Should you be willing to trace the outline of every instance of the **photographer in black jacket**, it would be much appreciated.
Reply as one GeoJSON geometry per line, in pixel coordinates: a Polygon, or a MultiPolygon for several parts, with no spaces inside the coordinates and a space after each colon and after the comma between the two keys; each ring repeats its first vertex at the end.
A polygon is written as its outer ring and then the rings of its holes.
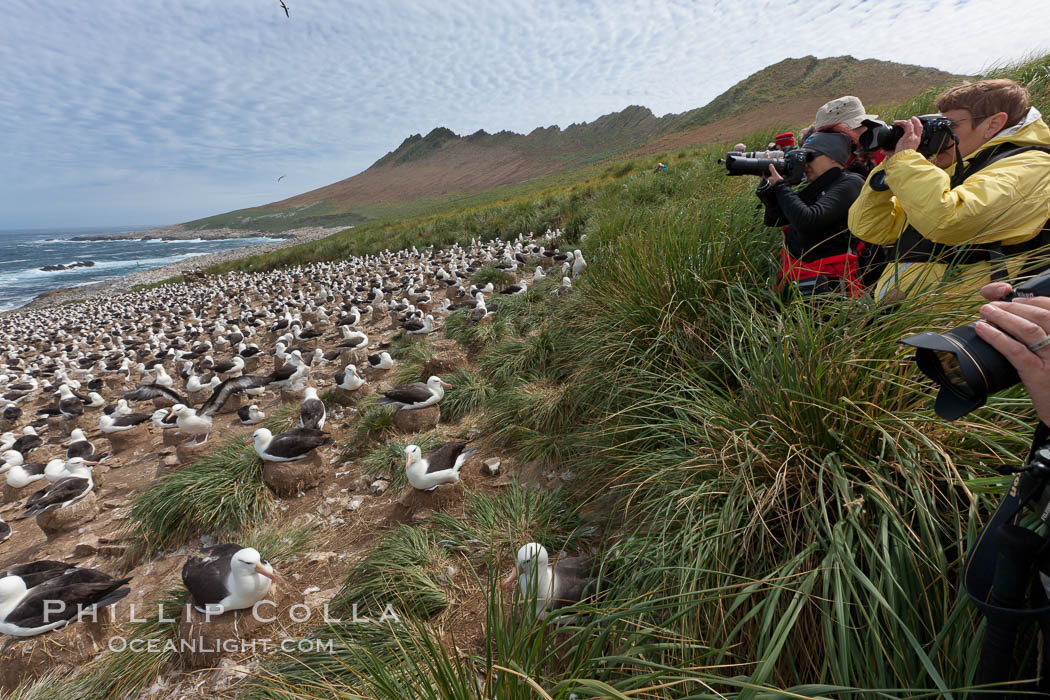
{"type": "Polygon", "coordinates": [[[784,247],[781,254],[781,265],[777,286],[783,292],[794,290],[803,297],[836,292],[858,297],[862,289],[857,277],[857,258],[847,223],[849,209],[862,190],[864,179],[843,169],[853,150],[853,143],[847,135],[835,132],[818,132],[809,136],[802,146],[808,155],[805,170],[807,185],[797,192],[787,185],[773,167],[758,188],[757,195],[766,207],[764,223],[769,226],[782,226],[784,231],[784,247]]]}

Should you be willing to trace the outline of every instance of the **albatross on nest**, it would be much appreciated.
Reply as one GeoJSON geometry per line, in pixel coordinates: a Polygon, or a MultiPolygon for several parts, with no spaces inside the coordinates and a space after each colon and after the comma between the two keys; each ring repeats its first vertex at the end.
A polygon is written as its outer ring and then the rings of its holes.
{"type": "Polygon", "coordinates": [[[8,576],[18,576],[22,578],[28,588],[32,588],[54,578],[60,576],[67,571],[76,567],[72,564],[51,560],[38,560],[14,566],[6,570],[0,570],[0,578],[8,576]]]}
{"type": "Polygon", "coordinates": [[[384,370],[392,368],[394,363],[389,353],[389,352],[384,351],[380,353],[369,355],[368,358],[369,366],[373,369],[379,369],[384,370]]]}
{"type": "Polygon", "coordinates": [[[326,419],[326,410],[324,404],[319,398],[315,387],[307,387],[305,391],[305,397],[299,412],[300,417],[299,428],[320,430],[323,429],[326,419]]]}
{"type": "Polygon", "coordinates": [[[293,461],[305,458],[318,447],[332,443],[333,439],[320,431],[301,428],[274,435],[267,428],[259,428],[253,434],[253,446],[259,457],[265,461],[282,462],[293,461]]]}
{"type": "Polygon", "coordinates": [[[246,375],[225,380],[218,384],[209,398],[203,403],[199,409],[194,409],[182,403],[177,404],[170,409],[176,417],[176,424],[179,431],[193,435],[192,439],[186,444],[202,444],[207,441],[213,426],[213,417],[233,394],[237,392],[264,386],[270,381],[270,377],[246,375]],[[204,440],[199,439],[203,434],[204,440]]]}
{"type": "Polygon", "coordinates": [[[59,411],[62,416],[75,418],[84,414],[84,404],[82,400],[75,396],[71,388],[67,385],[63,384],[59,389],[60,397],[58,404],[59,411]]]}
{"type": "Polygon", "coordinates": [[[43,440],[38,436],[35,430],[32,426],[26,426],[23,430],[23,434],[12,444],[11,449],[19,452],[24,456],[28,454],[31,450],[36,448],[43,444],[43,440]]]}
{"type": "Polygon", "coordinates": [[[433,316],[428,314],[422,321],[411,320],[401,325],[406,335],[423,335],[428,334],[434,330],[433,324],[434,320],[433,316]]]}
{"type": "Polygon", "coordinates": [[[235,544],[223,544],[210,547],[202,551],[204,558],[194,557],[188,558],[182,570],[182,580],[192,596],[195,608],[202,612],[211,613],[250,608],[265,597],[271,586],[276,580],[273,568],[268,562],[262,560],[258,551],[253,548],[243,548],[235,544]]]}
{"type": "Polygon", "coordinates": [[[579,602],[593,581],[593,561],[587,557],[573,557],[560,559],[552,568],[546,549],[538,543],[533,542],[522,546],[517,552],[515,568],[501,584],[505,591],[517,580],[521,595],[527,599],[535,598],[536,613],[541,618],[553,611],[579,602]]]}
{"type": "Polygon", "coordinates": [[[32,494],[25,502],[25,510],[23,517],[35,516],[45,512],[65,508],[79,501],[88,495],[94,487],[94,482],[90,471],[83,460],[70,460],[66,466],[69,476],[62,478],[32,494]]]}
{"type": "Polygon", "coordinates": [[[136,426],[147,421],[152,417],[148,414],[138,413],[119,413],[115,412],[112,414],[102,414],[99,419],[99,428],[101,432],[108,434],[124,432],[132,429],[136,426]]]}
{"type": "Polygon", "coordinates": [[[377,405],[396,405],[401,409],[412,410],[422,408],[439,403],[444,398],[444,388],[451,387],[451,385],[442,381],[438,376],[430,376],[426,383],[416,382],[399,386],[383,392],[384,396],[377,401],[377,405]]]}
{"type": "Polygon", "coordinates": [[[475,453],[476,449],[466,449],[466,442],[448,442],[431,452],[424,458],[419,447],[413,444],[406,447],[406,474],[411,485],[416,489],[428,491],[434,490],[440,485],[458,483],[460,479],[459,474],[461,467],[470,456],[475,453]]]}
{"type": "Polygon", "coordinates": [[[114,579],[103,573],[92,569],[74,568],[29,589],[24,579],[17,575],[10,575],[0,578],[0,633],[20,637],[34,636],[57,629],[77,620],[94,610],[114,604],[129,594],[131,589],[123,587],[132,579],[114,579]]]}
{"type": "Polygon", "coordinates": [[[95,455],[95,448],[86,438],[85,434],[80,428],[76,428],[70,434],[71,441],[66,450],[66,458],[69,459],[75,457],[89,458],[95,455]]]}
{"type": "Polygon", "coordinates": [[[365,384],[365,380],[359,375],[354,364],[348,364],[343,370],[334,376],[335,382],[335,386],[346,391],[355,391],[365,384]]]}
{"type": "Polygon", "coordinates": [[[40,463],[25,464],[21,453],[15,450],[9,450],[0,455],[5,463],[0,466],[0,474],[6,473],[6,484],[14,489],[21,489],[30,484],[45,478],[44,470],[47,465],[40,463]]]}
{"type": "Polygon", "coordinates": [[[257,404],[252,404],[248,406],[242,406],[238,408],[237,413],[241,423],[245,425],[253,425],[261,422],[266,418],[266,414],[258,408],[257,404]]]}

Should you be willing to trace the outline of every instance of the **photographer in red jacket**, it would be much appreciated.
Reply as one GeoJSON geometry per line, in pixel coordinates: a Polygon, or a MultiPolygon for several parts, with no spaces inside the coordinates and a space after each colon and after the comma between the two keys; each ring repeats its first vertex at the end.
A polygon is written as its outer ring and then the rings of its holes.
{"type": "Polygon", "coordinates": [[[849,209],[863,187],[864,178],[843,168],[853,152],[853,140],[845,134],[834,132],[817,132],[808,137],[802,146],[806,153],[805,175],[808,184],[797,192],[787,185],[772,166],[756,193],[765,206],[764,223],[769,226],[782,226],[784,231],[784,247],[781,254],[781,265],[777,286],[781,292],[794,291],[804,297],[835,292],[858,297],[862,289],[857,277],[857,258],[847,223],[849,209]]]}

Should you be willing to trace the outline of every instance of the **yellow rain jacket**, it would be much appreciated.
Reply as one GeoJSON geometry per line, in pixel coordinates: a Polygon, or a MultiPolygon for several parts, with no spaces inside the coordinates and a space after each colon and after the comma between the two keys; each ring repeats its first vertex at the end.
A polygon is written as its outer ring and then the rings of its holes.
{"type": "MultiPolygon", "coordinates": [[[[873,170],[863,190],[848,212],[849,230],[861,240],[878,245],[894,245],[909,224],[931,242],[949,245],[998,243],[1008,246],[1028,241],[1040,233],[1050,217],[1050,153],[1030,151],[1002,158],[983,167],[953,190],[949,182],[956,165],[943,170],[912,149],[887,159],[873,170]],[[870,187],[872,177],[884,170],[888,191],[878,191],[870,187]]],[[[882,273],[875,290],[876,299],[890,301],[912,296],[936,286],[952,294],[972,295],[991,280],[988,262],[950,266],[940,262],[890,262],[882,273]]],[[[1033,107],[1021,123],[1005,129],[963,160],[967,163],[982,151],[1007,143],[1017,146],[1050,146],[1050,129],[1033,107]]],[[[1018,274],[1025,256],[1019,255],[1005,259],[1011,277],[1018,274]]]]}

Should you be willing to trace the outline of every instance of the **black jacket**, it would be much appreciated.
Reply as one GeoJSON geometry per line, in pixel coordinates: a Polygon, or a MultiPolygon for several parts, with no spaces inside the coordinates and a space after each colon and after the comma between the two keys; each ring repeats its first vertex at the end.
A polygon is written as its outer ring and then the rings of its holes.
{"type": "Polygon", "coordinates": [[[785,235],[785,247],[792,258],[808,262],[849,252],[852,240],[847,223],[849,208],[861,192],[865,180],[858,175],[833,167],[797,193],[782,181],[773,186],[760,186],[757,195],[766,206],[764,222],[767,226],[788,226],[785,235]]]}

